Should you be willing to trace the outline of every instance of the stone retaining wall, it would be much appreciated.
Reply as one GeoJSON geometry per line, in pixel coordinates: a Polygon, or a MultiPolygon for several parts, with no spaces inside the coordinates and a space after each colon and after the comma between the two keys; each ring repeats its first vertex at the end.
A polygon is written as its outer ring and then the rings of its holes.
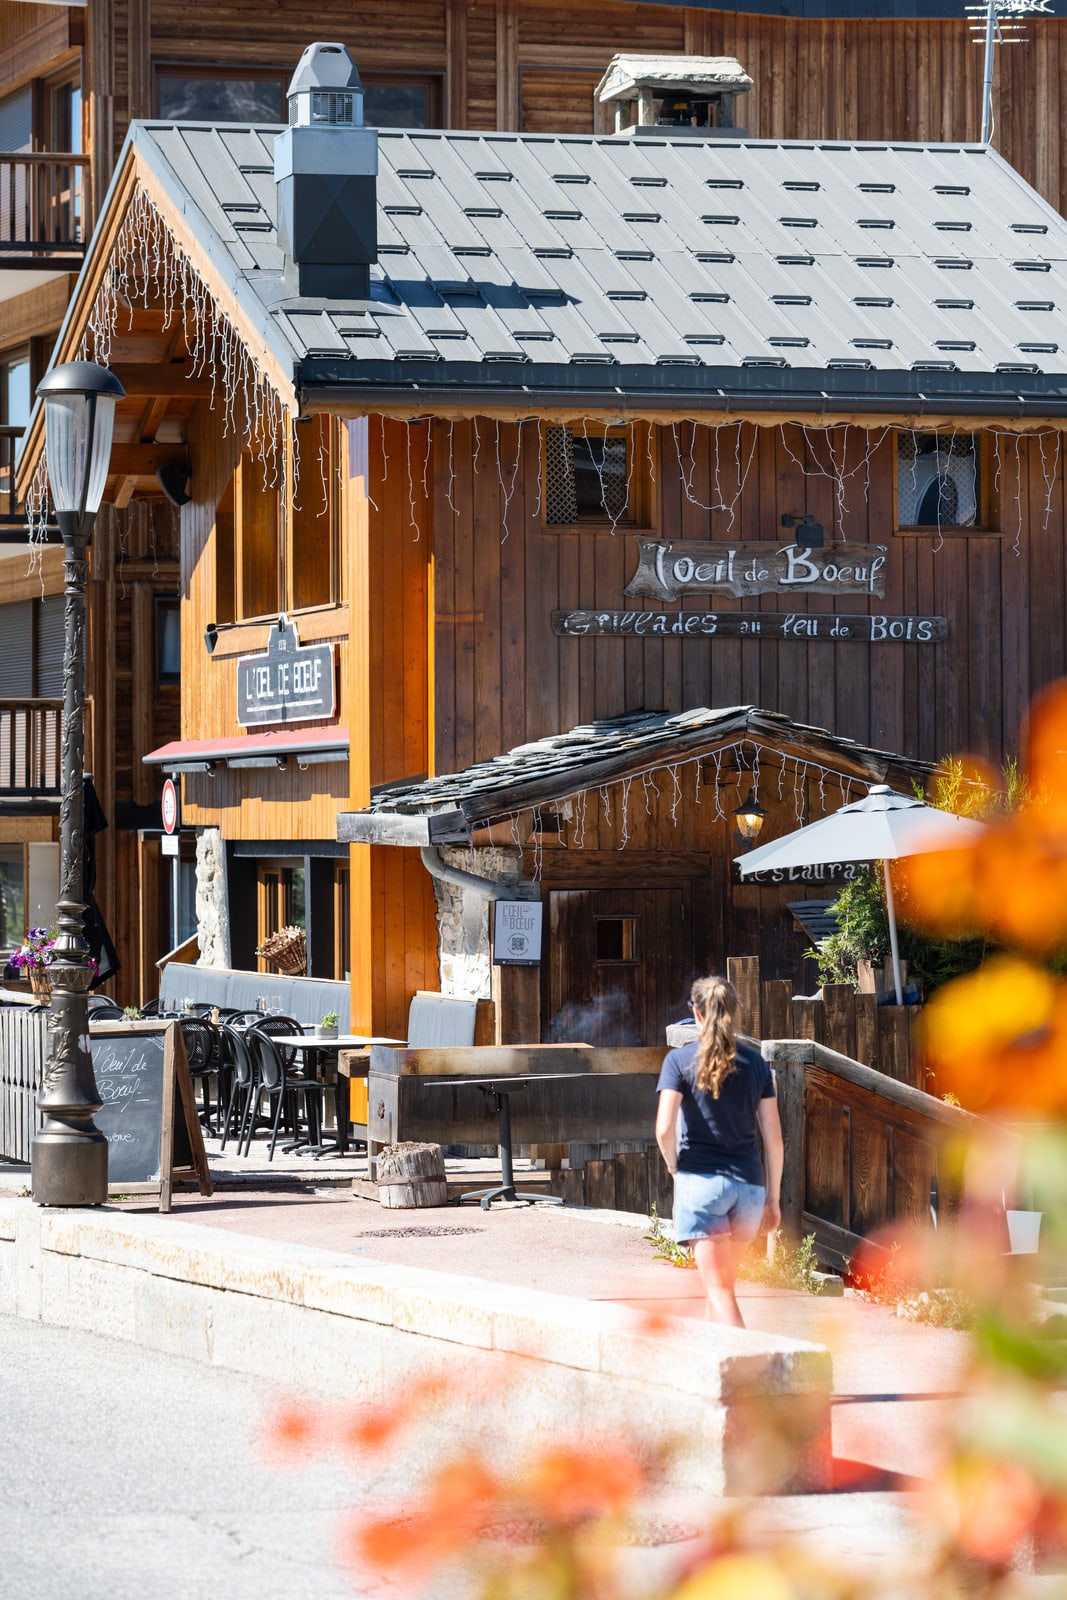
{"type": "Polygon", "coordinates": [[[301,1391],[329,1392],[349,1402],[384,1400],[429,1371],[447,1377],[460,1402],[457,1417],[490,1418],[513,1458],[521,1446],[563,1436],[590,1442],[632,1433],[651,1446],[671,1445],[666,1479],[710,1494],[825,1490],[830,1476],[830,1357],[816,1345],[675,1319],[651,1333],[638,1316],[621,1307],[289,1245],[119,1211],[49,1211],[15,1199],[0,1202],[0,1312],[97,1333],[237,1371],[269,1375],[301,1391]]]}

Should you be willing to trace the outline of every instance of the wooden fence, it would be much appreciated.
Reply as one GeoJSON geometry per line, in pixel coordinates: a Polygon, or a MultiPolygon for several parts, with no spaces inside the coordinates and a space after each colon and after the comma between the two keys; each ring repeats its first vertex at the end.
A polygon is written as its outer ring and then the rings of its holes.
{"type": "Polygon", "coordinates": [[[46,1058],[48,1012],[5,1006],[0,1009],[0,1159],[29,1163],[31,1142],[40,1124],[36,1104],[42,1065],[46,1058]]]}
{"type": "Polygon", "coordinates": [[[850,985],[825,985],[817,998],[795,998],[791,980],[760,980],[758,958],[742,957],[727,960],[727,975],[738,991],[741,1004],[740,1032],[759,1040],[806,1040],[826,1046],[841,1055],[919,1090],[926,1087],[926,1073],[915,1041],[915,1027],[921,1008],[916,1006],[879,1005],[877,995],[856,993],[850,985]]]}

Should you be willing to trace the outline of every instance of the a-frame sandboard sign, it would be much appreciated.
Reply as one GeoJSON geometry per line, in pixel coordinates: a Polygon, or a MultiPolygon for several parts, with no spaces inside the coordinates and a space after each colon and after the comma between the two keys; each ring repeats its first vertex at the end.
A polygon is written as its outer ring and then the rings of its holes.
{"type": "Polygon", "coordinates": [[[197,1181],[201,1195],[211,1196],[212,1186],[181,1029],[177,1022],[161,1020],[107,1021],[90,1024],[91,1051],[96,1082],[103,1105],[95,1120],[109,1141],[109,1193],[158,1193],[160,1212],[170,1211],[173,1184],[177,1181],[197,1181]]]}

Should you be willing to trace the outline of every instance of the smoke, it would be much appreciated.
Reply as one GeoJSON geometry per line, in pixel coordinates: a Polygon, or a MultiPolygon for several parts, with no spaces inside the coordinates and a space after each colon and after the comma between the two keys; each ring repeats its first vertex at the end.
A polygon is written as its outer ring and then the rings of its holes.
{"type": "Polygon", "coordinates": [[[588,1002],[567,1002],[557,1012],[549,1024],[549,1043],[580,1043],[602,1047],[640,1046],[646,1042],[641,1024],[634,1014],[634,998],[623,991],[615,990],[588,1002]]]}

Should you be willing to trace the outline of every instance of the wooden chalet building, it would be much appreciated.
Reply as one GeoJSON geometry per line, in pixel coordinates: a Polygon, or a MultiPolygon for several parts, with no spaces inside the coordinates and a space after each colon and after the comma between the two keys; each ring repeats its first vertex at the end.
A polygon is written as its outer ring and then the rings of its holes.
{"type": "MultiPolygon", "coordinates": [[[[110,492],[123,482],[123,452],[153,391],[189,483],[181,517],[181,734],[149,754],[148,769],[181,776],[184,828],[197,839],[203,956],[247,968],[258,940],[292,919],[306,922],[312,974],[351,975],[355,1026],[399,1034],[415,988],[496,994],[500,1038],[582,1036],[592,994],[619,1008],[600,1040],[656,1043],[696,969],[760,950],[770,975],[796,973],[805,942],[786,909],[814,886],[731,884],[737,812],[757,800],[772,838],[878,777],[902,785],[949,751],[1009,751],[1031,692],[1064,671],[1064,502],[1061,431],[1067,410],[1067,224],[993,151],[980,147],[762,141],[657,128],[612,137],[375,131],[359,126],[359,88],[343,54],[317,47],[294,80],[295,127],[143,123],[132,128],[56,352],[109,358],[125,384],[110,492]],[[490,970],[485,912],[503,883],[505,900],[543,906],[541,964],[490,970]],[[338,125],[308,125],[320,92],[338,125]],[[625,998],[653,996],[639,1016],[625,998]]],[[[25,465],[41,481],[40,414],[30,424],[25,465]]]]}
{"type": "MultiPolygon", "coordinates": [[[[401,8],[364,0],[322,0],[310,9],[270,6],[251,0],[191,8],[174,0],[87,0],[66,6],[9,0],[0,9],[0,769],[0,904],[0,945],[52,902],[56,872],[59,562],[55,548],[27,573],[24,508],[12,497],[12,461],[132,120],[276,122],[283,116],[286,84],[309,37],[341,38],[357,49],[366,91],[365,120],[386,126],[588,134],[612,129],[611,106],[596,103],[594,90],[614,52],[737,57],[753,82],[734,119],[757,138],[817,140],[966,140],[980,130],[981,57],[957,0],[888,0],[866,7],[853,0],[641,0],[405,0],[401,8]]],[[[151,993],[155,958],[193,918],[193,862],[182,858],[173,905],[171,867],[159,857],[158,775],[141,758],[179,730],[175,670],[179,524],[155,476],[183,443],[196,383],[165,408],[144,364],[128,391],[140,414],[127,420],[123,476],[96,532],[89,605],[90,704],[89,758],[110,827],[98,842],[100,903],[120,946],[125,971],[112,991],[125,1001],[151,993]]],[[[1058,210],[1067,200],[1060,147],[1067,19],[1041,16],[1025,23],[1026,45],[997,57],[994,143],[1058,210]]],[[[775,704],[771,685],[745,690],[753,702],[775,704]]],[[[1038,628],[1053,654],[1060,634],[1038,628]]]]}

